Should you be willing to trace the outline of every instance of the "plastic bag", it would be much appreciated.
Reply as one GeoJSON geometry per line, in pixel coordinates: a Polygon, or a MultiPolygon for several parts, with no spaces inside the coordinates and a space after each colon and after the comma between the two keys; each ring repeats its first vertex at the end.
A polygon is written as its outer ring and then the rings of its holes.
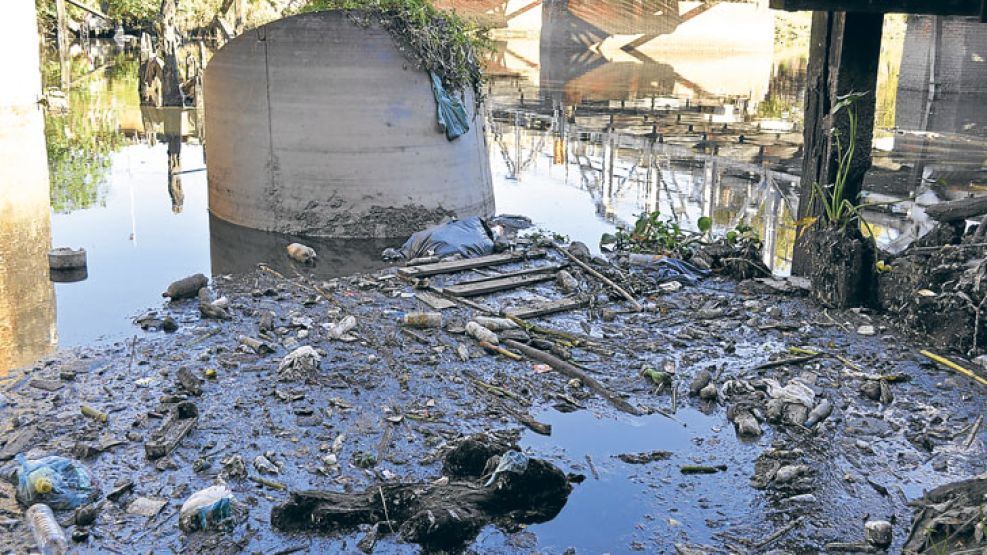
{"type": "Polygon", "coordinates": [[[232,517],[235,498],[226,486],[218,485],[206,488],[195,493],[184,502],[180,510],[179,526],[183,531],[207,530],[210,526],[232,517]]]}
{"type": "Polygon", "coordinates": [[[485,224],[481,218],[475,216],[464,219],[449,222],[413,234],[404,244],[399,251],[406,259],[430,256],[436,256],[443,257],[455,254],[459,254],[465,257],[483,256],[492,253],[494,249],[494,242],[485,224]]]}
{"type": "Polygon", "coordinates": [[[700,269],[680,259],[666,257],[659,255],[632,254],[627,259],[632,266],[642,267],[657,272],[657,279],[659,283],[671,281],[678,281],[690,286],[694,285],[703,277],[707,275],[710,271],[700,269]]]}
{"type": "Polygon", "coordinates": [[[444,130],[448,140],[451,141],[467,133],[470,129],[468,116],[462,103],[459,99],[449,95],[445,90],[440,77],[434,73],[430,73],[433,93],[437,107],[437,119],[440,127],[444,130]]]}
{"type": "Polygon", "coordinates": [[[498,475],[507,472],[519,474],[525,473],[530,458],[520,452],[512,450],[503,454],[500,459],[496,468],[488,480],[484,485],[486,487],[490,486],[495,480],[498,475]]]}
{"type": "Polygon", "coordinates": [[[100,487],[89,470],[81,462],[58,456],[50,456],[35,460],[27,460],[23,454],[18,454],[15,459],[19,466],[16,499],[25,506],[30,506],[36,503],[43,503],[56,510],[72,509],[98,499],[100,495],[100,487]]]}

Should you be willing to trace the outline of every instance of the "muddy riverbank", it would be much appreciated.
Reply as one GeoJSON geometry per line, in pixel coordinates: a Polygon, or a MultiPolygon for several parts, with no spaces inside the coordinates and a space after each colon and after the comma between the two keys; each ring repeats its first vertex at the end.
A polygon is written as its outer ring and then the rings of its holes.
{"type": "MultiPolygon", "coordinates": [[[[827,544],[863,542],[865,520],[892,522],[892,552],[899,552],[909,533],[913,501],[927,490],[982,473],[987,432],[975,424],[983,409],[983,387],[918,355],[922,344],[868,313],[824,311],[808,303],[789,282],[734,281],[713,275],[692,286],[670,286],[651,269],[592,267],[633,285],[644,309],[638,313],[555,249],[507,264],[407,280],[399,268],[325,281],[308,278],[313,269],[298,264],[285,273],[262,267],[250,274],[215,278],[212,295],[228,297],[230,320],[202,320],[196,299],[172,301],[146,320],[174,318],[177,332],[135,329],[132,341],[64,351],[0,381],[0,457],[58,455],[82,458],[110,496],[89,528],[73,525],[71,511],[58,516],[88,550],[112,552],[354,552],[375,542],[378,552],[419,552],[389,529],[387,516],[371,538],[368,522],[333,531],[284,531],[271,527],[272,511],[299,490],[359,493],[399,483],[444,484],[443,456],[468,435],[490,432],[507,435],[527,457],[558,467],[573,487],[558,515],[545,522],[497,519],[464,542],[474,552],[802,552],[823,550],[827,544]],[[569,363],[601,386],[600,390],[528,355],[518,360],[486,350],[463,331],[486,307],[496,311],[561,297],[554,267],[566,265],[588,307],[529,320],[538,327],[500,332],[501,346],[522,353],[508,338],[569,363]],[[476,297],[442,310],[442,328],[414,329],[398,323],[405,314],[441,303],[433,290],[522,270],[539,269],[553,279],[476,297]],[[224,479],[241,506],[238,521],[226,530],[186,533],[178,530],[178,510],[189,495],[224,479]],[[166,457],[147,459],[146,445],[179,401],[192,401],[198,410],[198,424],[166,457]],[[318,352],[317,367],[300,373],[278,371],[285,356],[306,345],[318,352]],[[108,414],[105,424],[80,413],[82,404],[108,414]],[[341,335],[338,325],[350,315],[357,325],[341,335]]],[[[0,486],[0,551],[27,552],[32,543],[11,485],[0,486]]]]}

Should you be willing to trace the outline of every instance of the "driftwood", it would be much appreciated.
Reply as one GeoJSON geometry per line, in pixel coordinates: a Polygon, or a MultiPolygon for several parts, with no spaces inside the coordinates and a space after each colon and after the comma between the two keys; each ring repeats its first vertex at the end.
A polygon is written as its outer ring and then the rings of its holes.
{"type": "Polygon", "coordinates": [[[926,214],[932,219],[937,221],[948,222],[962,220],[987,213],[987,196],[979,196],[981,197],[967,198],[939,203],[925,208],[926,214]]]}
{"type": "Polygon", "coordinates": [[[180,402],[172,411],[170,415],[160,428],[151,434],[145,444],[145,451],[148,459],[157,459],[163,457],[175,449],[183,438],[191,432],[197,424],[198,416],[197,406],[188,401],[180,402]]]}
{"type": "Polygon", "coordinates": [[[543,522],[554,518],[566,503],[571,486],[565,474],[552,464],[539,459],[528,459],[523,470],[494,473],[490,484],[482,478],[492,471],[511,446],[490,441],[483,435],[466,439],[445,456],[444,472],[449,479],[430,483],[391,483],[372,486],[359,493],[316,491],[292,492],[288,501],[271,509],[271,524],[282,531],[310,529],[325,532],[349,531],[362,524],[384,524],[378,530],[396,530],[404,541],[421,544],[426,550],[456,550],[473,540],[482,528],[489,524],[512,525],[543,522]]]}
{"type": "Polygon", "coordinates": [[[510,339],[503,339],[504,344],[521,352],[531,358],[547,364],[557,371],[569,377],[578,379],[621,411],[634,415],[642,415],[640,411],[612,392],[594,378],[573,365],[541,350],[510,339]]]}
{"type": "Polygon", "coordinates": [[[606,285],[612,288],[618,293],[632,304],[636,311],[640,312],[643,308],[634,297],[614,282],[582,261],[562,247],[553,243],[554,248],[563,254],[586,271],[586,272],[595,277],[606,285]]]}

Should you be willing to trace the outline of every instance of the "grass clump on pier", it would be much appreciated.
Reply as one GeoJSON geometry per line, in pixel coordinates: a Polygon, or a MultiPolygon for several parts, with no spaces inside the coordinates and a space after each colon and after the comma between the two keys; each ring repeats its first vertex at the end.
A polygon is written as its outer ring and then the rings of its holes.
{"type": "Polygon", "coordinates": [[[490,47],[485,29],[468,22],[454,13],[436,9],[429,0],[310,0],[302,11],[348,10],[362,24],[378,23],[393,36],[400,50],[418,64],[421,69],[440,75],[447,90],[462,92],[468,87],[472,89],[476,102],[480,103],[483,98],[483,75],[477,53],[490,47]]]}

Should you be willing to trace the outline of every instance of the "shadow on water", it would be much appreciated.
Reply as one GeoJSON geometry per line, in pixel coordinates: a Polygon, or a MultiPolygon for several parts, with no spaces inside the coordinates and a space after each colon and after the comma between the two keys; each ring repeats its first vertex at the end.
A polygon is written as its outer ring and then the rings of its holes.
{"type": "Polygon", "coordinates": [[[209,221],[210,250],[212,275],[251,273],[260,262],[289,278],[295,277],[295,272],[304,270],[305,275],[324,280],[361,273],[376,271],[389,266],[381,259],[381,252],[388,247],[399,246],[402,241],[370,240],[345,240],[294,236],[262,231],[233,224],[211,215],[209,221]],[[286,246],[293,242],[300,242],[315,249],[318,254],[317,260],[312,266],[304,266],[290,259],[286,253],[286,246]]]}

